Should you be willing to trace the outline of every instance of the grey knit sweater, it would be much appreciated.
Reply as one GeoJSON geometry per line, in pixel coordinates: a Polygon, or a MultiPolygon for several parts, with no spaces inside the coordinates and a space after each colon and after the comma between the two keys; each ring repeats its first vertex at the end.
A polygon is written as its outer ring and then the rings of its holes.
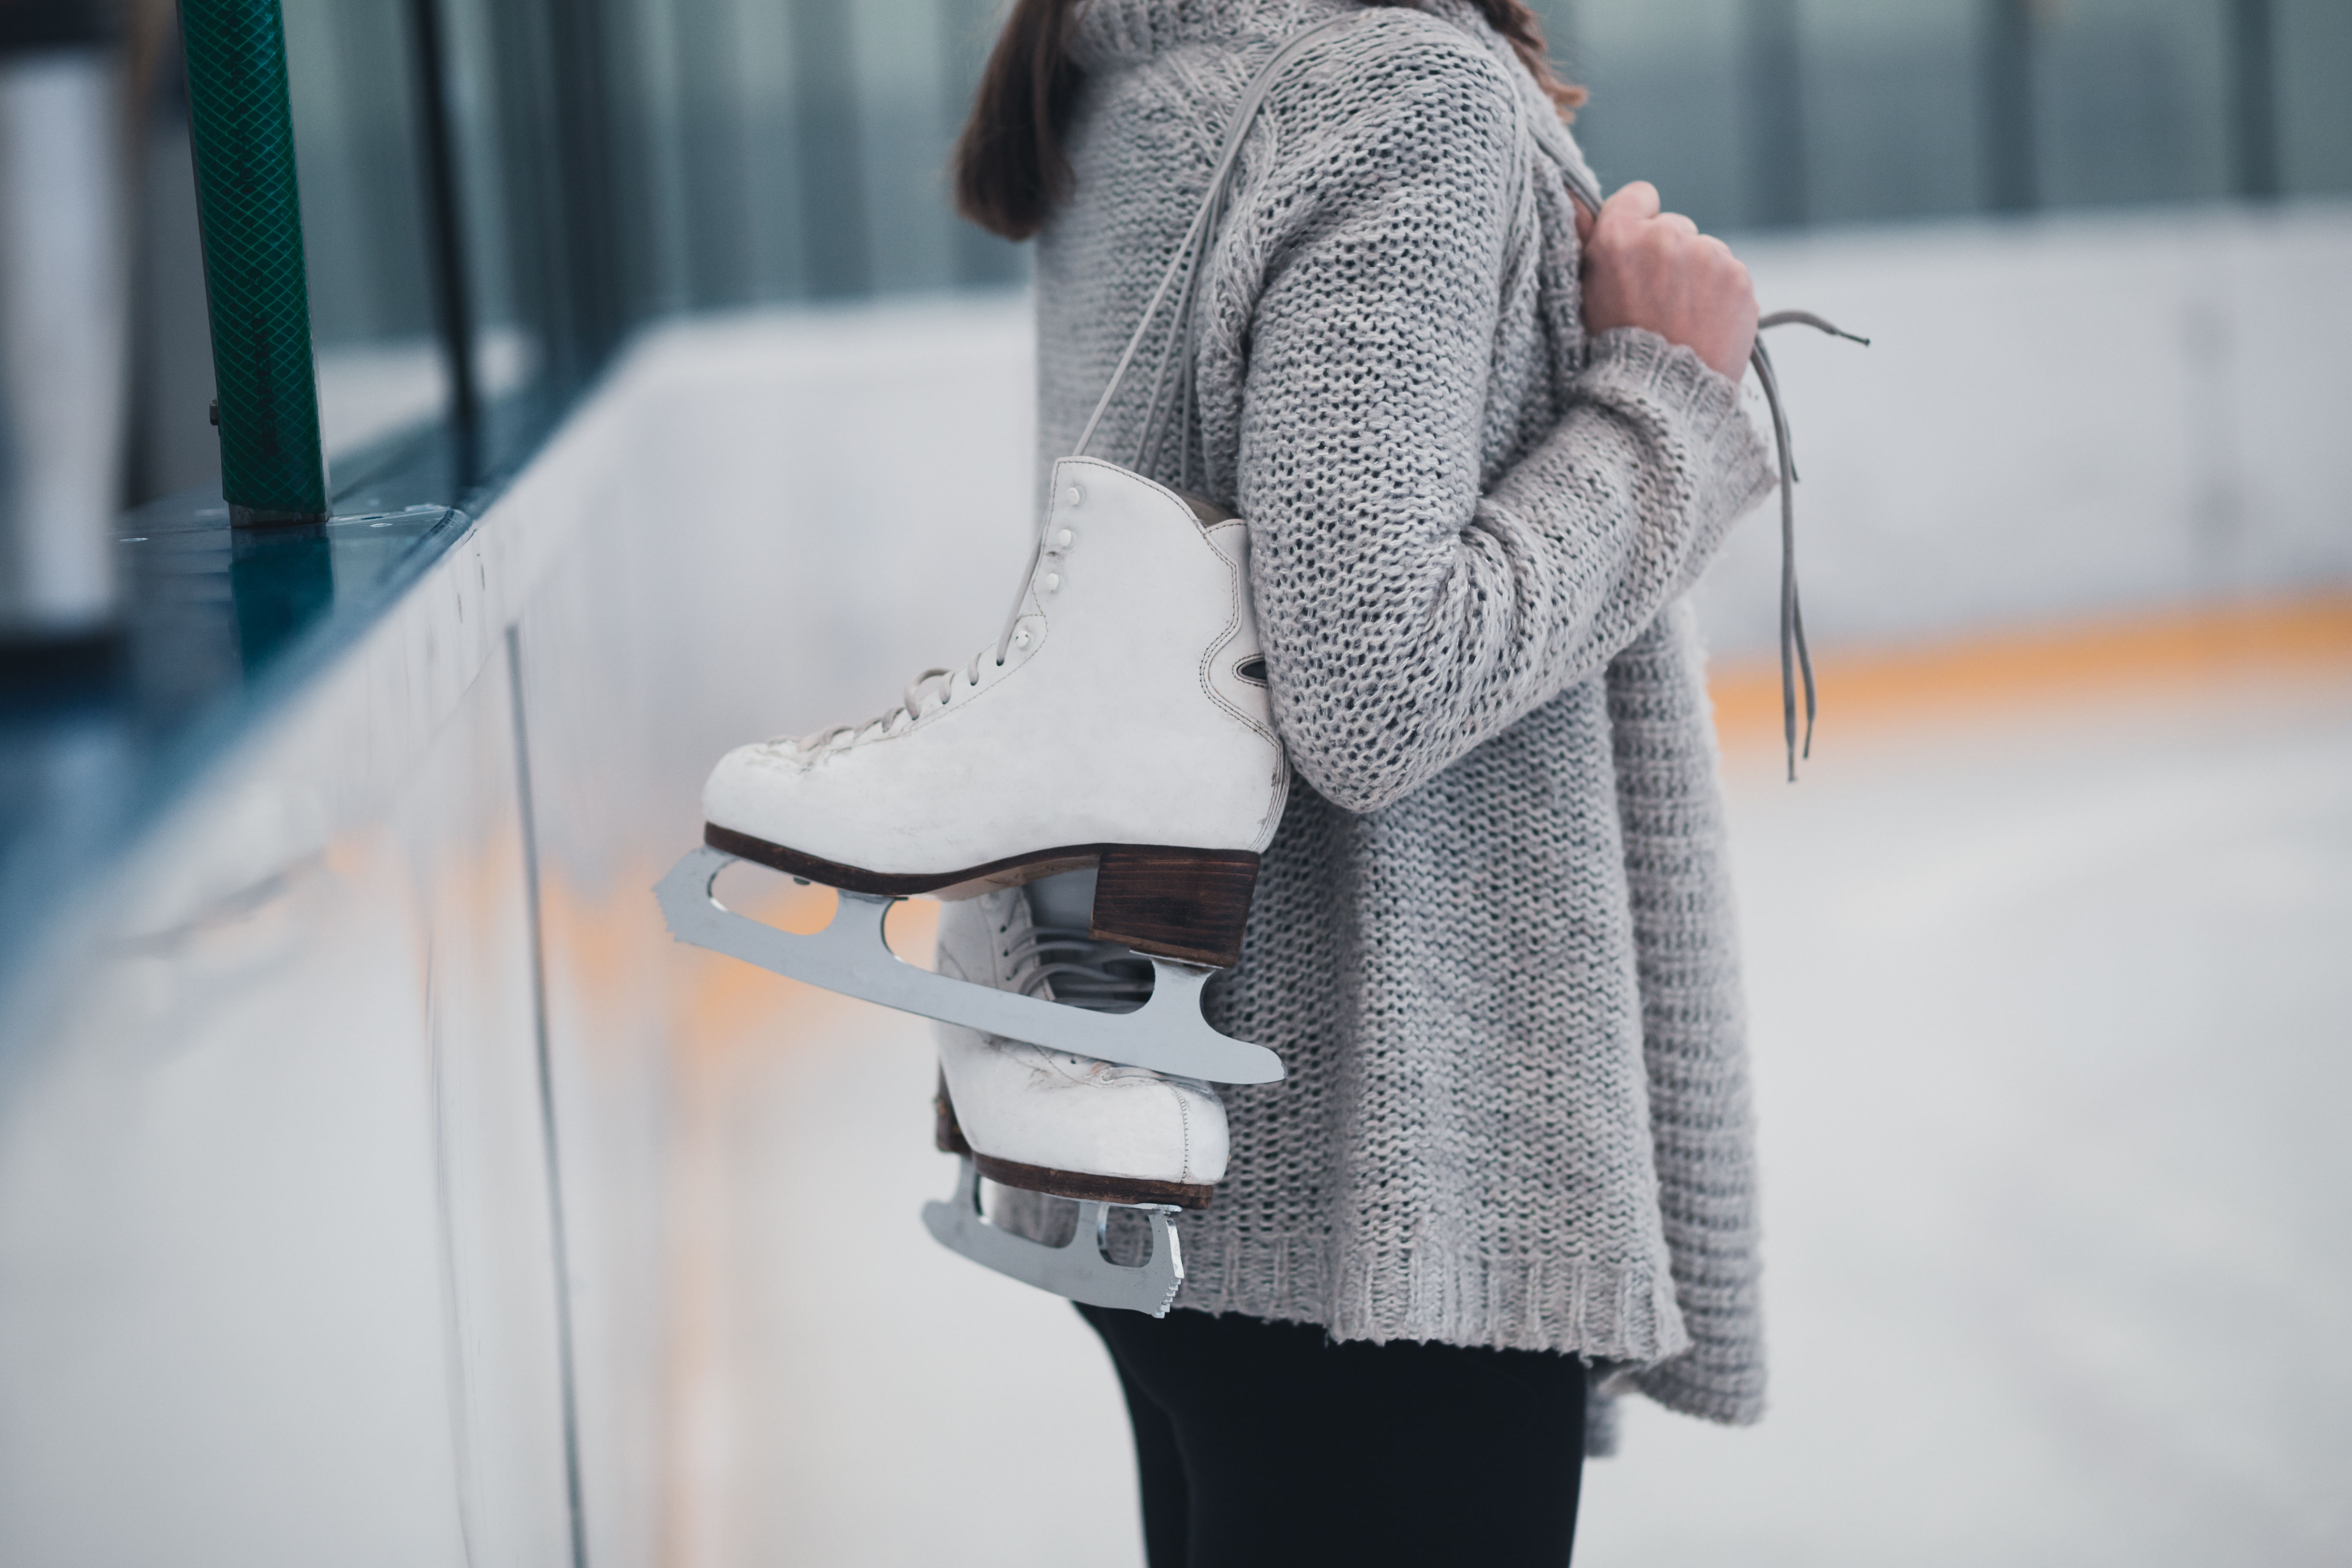
{"type": "MultiPolygon", "coordinates": [[[[1576,232],[1562,174],[1581,154],[1507,47],[1455,0],[1370,12],[1294,68],[1252,129],[1206,275],[1189,480],[1250,521],[1256,603],[1279,725],[1298,778],[1260,876],[1242,963],[1213,994],[1213,1022],[1283,1055],[1285,1082],[1227,1089],[1234,1153],[1211,1209],[1183,1218],[1184,1307],[1319,1323],[1336,1337],[1571,1351],[1618,1368],[1666,1405],[1727,1422],[1755,1419],[1763,1395],[1751,1133],[1739,984],[1710,720],[1685,590],[1770,476],[1732,384],[1656,336],[1628,329],[1588,342],[1580,317],[1576,232]]],[[[1345,8],[1349,0],[1087,0],[1071,46],[1084,80],[1068,142],[1076,183],[1037,247],[1043,457],[1067,453],[1199,199],[1230,112],[1280,39],[1345,8]]],[[[1151,378],[1131,376],[1091,449],[1132,462],[1151,378]]],[[[1147,468],[1179,483],[1172,452],[1147,468]]]]}

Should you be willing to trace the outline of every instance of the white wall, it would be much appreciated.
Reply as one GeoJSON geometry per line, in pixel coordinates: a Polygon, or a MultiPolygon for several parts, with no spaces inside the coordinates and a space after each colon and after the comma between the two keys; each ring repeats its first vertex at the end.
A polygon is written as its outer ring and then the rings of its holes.
{"type": "Polygon", "coordinates": [[[117,869],[60,905],[33,979],[0,1005],[0,1563],[46,1564],[571,1563],[562,1313],[570,1312],[586,1554],[602,1568],[656,1562],[673,1535],[668,1056],[697,1000],[649,892],[667,861],[699,838],[698,782],[726,744],[883,702],[930,655],[990,637],[1023,553],[1030,457],[1024,310],[1006,302],[868,316],[716,321],[644,341],[497,505],[350,651],[212,768],[117,869]],[[542,1029],[555,1112],[552,1149],[541,1115],[542,1029]]]}
{"type": "Polygon", "coordinates": [[[506,646],[485,612],[488,542],[478,536],[457,551],[359,650],[218,769],[129,864],[62,917],[43,976],[0,1012],[7,1050],[0,1108],[0,1560],[14,1564],[357,1564],[561,1563],[570,1559],[548,1167],[541,1133],[521,825],[506,646]]]}
{"type": "MultiPolygon", "coordinates": [[[[1808,308],[1874,340],[1866,351],[1791,327],[1770,336],[1795,430],[1800,571],[1809,630],[1819,644],[1895,640],[2038,620],[2352,581],[2352,493],[2340,456],[2352,399],[2352,209],[2333,205],[2260,211],[2210,209],[1834,234],[1745,246],[1764,309],[1808,308]]],[[[1702,589],[1706,617],[1718,651],[1769,647],[1777,627],[1778,525],[1769,507],[1736,534],[1702,589]]]]}

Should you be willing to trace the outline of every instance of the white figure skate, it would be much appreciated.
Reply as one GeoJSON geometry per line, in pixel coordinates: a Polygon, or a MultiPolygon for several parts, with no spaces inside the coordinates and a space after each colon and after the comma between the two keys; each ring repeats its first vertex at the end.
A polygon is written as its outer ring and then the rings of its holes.
{"type": "Polygon", "coordinates": [[[657,889],[672,933],[789,976],[957,1026],[963,1040],[942,1051],[948,1091],[973,1135],[945,1140],[963,1158],[955,1198],[927,1206],[925,1223],[943,1244],[1000,1272],[1077,1300],[1163,1314],[1182,1278],[1172,1209],[1202,1204],[1223,1169],[1223,1110],[1202,1082],[1274,1082],[1284,1071],[1274,1053],[1214,1031],[1200,1012],[1208,967],[1236,963],[1260,852],[1278,825],[1289,775],[1271,711],[1248,594],[1245,524],[1109,463],[1071,458],[1056,465],[1044,538],[1004,635],[961,668],[919,676],[899,708],[865,725],[741,748],[722,759],[705,788],[706,846],[685,856],[657,889]],[[889,905],[912,893],[963,900],[1001,889],[1027,919],[1021,884],[1083,868],[1094,870],[1092,895],[1061,940],[1132,950],[1133,984],[1118,997],[1057,997],[1051,982],[998,989],[1013,975],[960,963],[947,942],[937,972],[903,963],[882,940],[889,905]],[[714,895],[714,879],[738,858],[838,889],[838,908],[823,932],[798,936],[726,910],[714,895]],[[1081,1201],[1078,1235],[1050,1248],[990,1224],[979,1205],[981,1177],[1081,1201]],[[1113,1264],[1107,1249],[1109,1205],[1141,1207],[1152,1244],[1140,1268],[1113,1264]],[[1136,1158],[1153,1116],[1177,1129],[1178,1161],[1136,1158]]]}
{"type": "MultiPolygon", "coordinates": [[[[1184,1276],[1171,1220],[1176,1209],[1205,1207],[1225,1168],[1229,1146],[1223,1106],[1209,1084],[1057,1051],[954,1026],[938,1025],[937,1146],[962,1160],[953,1196],[925,1206],[925,1224],[940,1242],[1003,1273],[1087,1303],[1164,1314],[1184,1276]],[[982,1178],[1004,1185],[1076,1201],[1080,1208],[1072,1236],[1058,1247],[999,1228],[983,1217],[982,1178]],[[1150,1254],[1139,1266],[1114,1264],[1105,1250],[1111,1206],[1139,1210],[1150,1236],[1150,1254]]],[[[939,969],[956,977],[1081,1006],[1115,1011],[1135,1007],[1150,984],[1148,968],[1112,944],[1090,942],[1086,922],[1093,879],[1082,872],[955,905],[941,920],[939,969]]]]}
{"type": "Polygon", "coordinates": [[[706,847],[682,859],[659,889],[675,934],[814,984],[991,1034],[1175,1075],[1232,1082],[1271,1082],[1283,1073],[1273,1053],[1216,1033],[1201,1016],[1198,995],[1209,968],[1236,962],[1259,855],[1279,821],[1288,773],[1273,725],[1247,589],[1245,525],[1109,463],[1073,458],[1058,463],[1042,544],[1004,635],[958,669],[926,671],[890,712],[866,724],[740,748],[720,762],[705,788],[706,847]],[[1084,867],[1098,869],[1089,933],[1149,955],[1156,975],[1149,1001],[1132,1014],[1097,1013],[929,973],[897,960],[881,941],[881,917],[897,899],[919,893],[954,900],[1084,867]],[[841,904],[824,932],[797,937],[725,911],[711,894],[712,879],[736,858],[839,889],[841,904]]]}

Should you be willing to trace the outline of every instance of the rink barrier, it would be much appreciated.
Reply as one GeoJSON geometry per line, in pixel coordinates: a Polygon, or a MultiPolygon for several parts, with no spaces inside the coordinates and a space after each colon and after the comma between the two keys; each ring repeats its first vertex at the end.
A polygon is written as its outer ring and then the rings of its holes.
{"type": "MultiPolygon", "coordinates": [[[[2186,605],[2158,612],[2036,623],[1917,645],[1833,647],[1819,659],[1822,689],[1834,693],[1858,734],[1971,723],[1988,716],[2132,701],[2234,685],[2252,688],[2311,679],[2340,679],[2352,673],[2352,591],[2333,590],[2219,605],[2186,605]]],[[[1778,667],[1751,656],[1720,662],[1709,677],[1718,735],[1727,752],[1777,744],[1780,716],[1778,667]]]]}

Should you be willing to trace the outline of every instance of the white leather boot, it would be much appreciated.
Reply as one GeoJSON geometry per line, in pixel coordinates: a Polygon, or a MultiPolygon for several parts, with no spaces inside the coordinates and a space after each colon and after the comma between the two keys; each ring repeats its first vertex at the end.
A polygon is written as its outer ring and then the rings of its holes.
{"type": "MultiPolygon", "coordinates": [[[[1225,1110],[1208,1084],[1043,1047],[949,1024],[935,1024],[940,1067],[937,1141],[942,1151],[969,1156],[982,1175],[1002,1184],[1072,1199],[1204,1207],[1225,1170],[1229,1148],[1225,1110]]],[[[1084,873],[1039,884],[1044,924],[1024,889],[1000,890],[949,908],[940,925],[938,969],[954,978],[1074,1005],[1116,1011],[1136,1006],[1150,985],[1150,967],[1087,938],[1083,920],[1091,889],[1084,873]]]]}
{"type": "Polygon", "coordinates": [[[959,668],[929,670],[908,687],[903,703],[868,723],[742,747],[722,759],[705,786],[706,842],[714,848],[840,889],[869,895],[961,898],[1078,868],[1100,868],[1091,934],[1144,952],[1214,967],[1236,963],[1259,855],[1277,826],[1288,779],[1274,726],[1248,590],[1246,525],[1118,466],[1075,457],[1058,462],[1034,564],[1001,638],[959,668]]]}

